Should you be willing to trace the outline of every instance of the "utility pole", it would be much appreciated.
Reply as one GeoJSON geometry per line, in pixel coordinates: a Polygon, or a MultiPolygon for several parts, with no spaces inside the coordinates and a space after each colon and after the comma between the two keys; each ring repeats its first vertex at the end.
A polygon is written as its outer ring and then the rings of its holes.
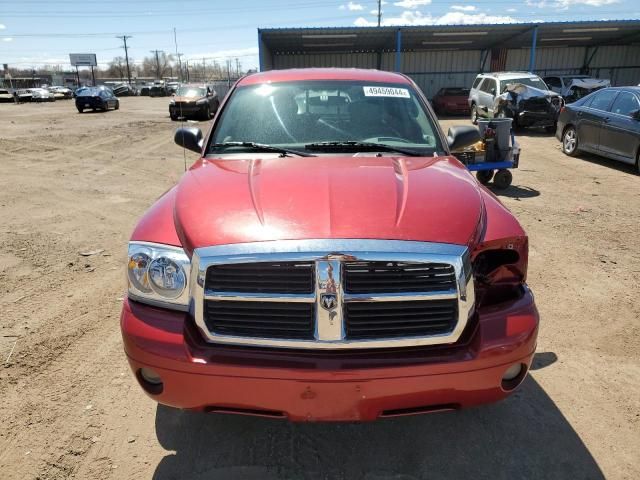
{"type": "Polygon", "coordinates": [[[161,74],[160,68],[159,53],[163,53],[164,54],[166,52],[159,50],[154,50],[149,52],[155,54],[156,62],[156,76],[158,80],[160,80],[161,74]]]}
{"type": "Polygon", "coordinates": [[[240,66],[239,59],[237,58],[235,58],[236,66],[236,75],[238,79],[240,76],[240,66]]]}
{"type": "Polygon", "coordinates": [[[132,38],[131,36],[123,35],[124,36],[120,36],[116,37],[119,38],[123,40],[124,45],[125,55],[127,70],[127,76],[129,85],[131,85],[131,76],[129,63],[128,52],[127,40],[128,38],[132,38]]]}
{"type": "Polygon", "coordinates": [[[231,67],[231,60],[229,59],[226,60],[227,68],[227,73],[228,87],[232,86],[231,85],[230,71],[231,67]]]}
{"type": "Polygon", "coordinates": [[[378,0],[378,9],[377,22],[377,26],[380,27],[381,25],[381,20],[382,12],[381,8],[382,4],[382,0],[378,0]]]}
{"type": "Polygon", "coordinates": [[[176,53],[177,59],[178,57],[179,69],[179,81],[182,82],[183,82],[183,70],[181,61],[181,57],[185,54],[181,53],[176,53]]]}

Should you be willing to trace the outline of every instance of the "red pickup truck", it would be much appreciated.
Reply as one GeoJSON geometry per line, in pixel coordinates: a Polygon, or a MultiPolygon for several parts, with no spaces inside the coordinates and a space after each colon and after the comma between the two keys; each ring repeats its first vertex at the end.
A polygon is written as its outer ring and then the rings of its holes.
{"type": "Polygon", "coordinates": [[[258,73],[242,78],[226,96],[205,139],[199,129],[185,128],[176,131],[175,142],[202,155],[177,184],[152,206],[135,228],[128,247],[128,292],[120,318],[125,350],[133,372],[144,391],[159,403],[192,410],[254,415],[302,421],[360,421],[454,409],[501,400],[515,390],[526,376],[537,344],[538,314],[527,282],[528,238],[514,216],[449,153],[479,140],[478,131],[472,126],[452,127],[445,136],[423,94],[407,76],[381,71],[350,69],[302,69],[258,73]]]}

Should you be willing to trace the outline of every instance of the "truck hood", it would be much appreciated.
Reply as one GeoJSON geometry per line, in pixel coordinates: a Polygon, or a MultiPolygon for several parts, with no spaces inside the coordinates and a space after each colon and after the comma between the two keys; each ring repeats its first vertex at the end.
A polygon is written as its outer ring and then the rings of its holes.
{"type": "Polygon", "coordinates": [[[174,220],[178,236],[187,253],[198,247],[226,244],[272,240],[334,238],[390,239],[465,244],[473,243],[483,218],[484,206],[478,184],[468,171],[453,157],[397,157],[321,156],[323,157],[250,158],[239,160],[200,160],[183,177],[177,188],[174,206],[174,220]]]}

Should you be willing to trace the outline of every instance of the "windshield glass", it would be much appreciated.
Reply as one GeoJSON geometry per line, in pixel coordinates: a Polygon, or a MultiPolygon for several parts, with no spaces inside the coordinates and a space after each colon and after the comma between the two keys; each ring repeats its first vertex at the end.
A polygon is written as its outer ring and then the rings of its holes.
{"type": "MultiPolygon", "coordinates": [[[[346,81],[311,81],[259,85],[240,87],[234,91],[226,106],[212,136],[211,144],[234,142],[254,142],[301,150],[308,144],[324,142],[342,142],[349,141],[377,143],[396,146],[426,154],[442,151],[436,127],[418,99],[416,92],[409,85],[375,84],[368,82],[346,81]]],[[[226,152],[230,153],[235,149],[211,146],[208,153],[226,152]]]]}
{"type": "Polygon", "coordinates": [[[206,95],[206,92],[205,88],[184,86],[177,89],[176,93],[178,96],[191,97],[202,97],[206,95]]]}
{"type": "Polygon", "coordinates": [[[538,77],[523,77],[525,78],[520,78],[505,80],[502,81],[503,87],[503,91],[505,90],[507,85],[512,84],[518,84],[518,83],[544,90],[548,90],[546,84],[538,77]]]}

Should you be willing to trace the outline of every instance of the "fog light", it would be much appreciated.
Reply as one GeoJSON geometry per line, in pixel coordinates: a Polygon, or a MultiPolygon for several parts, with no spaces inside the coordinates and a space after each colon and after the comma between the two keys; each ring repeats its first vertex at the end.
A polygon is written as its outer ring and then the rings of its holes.
{"type": "Polygon", "coordinates": [[[505,372],[502,378],[503,381],[510,381],[518,377],[520,374],[522,370],[522,364],[514,364],[505,372]]]}
{"type": "Polygon", "coordinates": [[[140,374],[143,379],[147,382],[153,385],[158,385],[162,384],[162,381],[159,375],[154,371],[150,369],[146,368],[142,368],[141,370],[140,368],[140,374]]]}
{"type": "Polygon", "coordinates": [[[151,369],[147,368],[142,368],[138,370],[136,375],[139,382],[143,389],[148,393],[152,395],[157,395],[162,394],[164,385],[162,380],[158,373],[151,369]]]}

